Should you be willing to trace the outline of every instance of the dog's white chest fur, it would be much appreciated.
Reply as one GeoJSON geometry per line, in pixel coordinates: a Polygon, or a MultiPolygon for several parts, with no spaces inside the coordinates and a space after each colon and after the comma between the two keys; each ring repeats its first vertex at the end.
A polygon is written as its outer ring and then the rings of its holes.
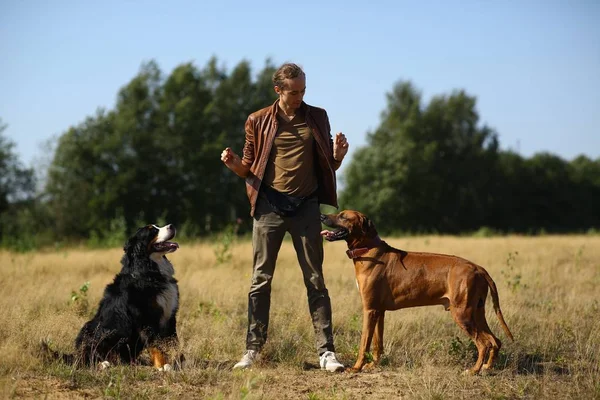
{"type": "Polygon", "coordinates": [[[162,308],[163,312],[160,322],[161,325],[164,325],[171,318],[178,306],[178,302],[177,289],[175,284],[169,284],[165,290],[158,295],[157,300],[157,304],[162,308]]]}
{"type": "Polygon", "coordinates": [[[154,261],[159,267],[159,269],[163,275],[168,276],[173,276],[175,271],[174,270],[173,266],[167,258],[163,256],[159,253],[153,253],[150,257],[150,259],[154,261]]]}
{"type": "MultiPolygon", "coordinates": [[[[157,298],[157,304],[162,308],[163,312],[160,322],[161,325],[166,324],[175,312],[178,306],[178,294],[176,284],[172,283],[167,286],[167,288],[160,293],[157,298]]],[[[174,273],[174,269],[170,261],[161,255],[154,256],[149,257],[157,263],[162,274],[171,277],[174,273]]]]}

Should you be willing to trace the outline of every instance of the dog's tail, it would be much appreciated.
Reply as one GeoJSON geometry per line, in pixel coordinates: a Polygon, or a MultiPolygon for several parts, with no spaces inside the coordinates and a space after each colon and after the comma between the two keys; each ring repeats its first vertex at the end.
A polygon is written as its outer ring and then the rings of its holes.
{"type": "Polygon", "coordinates": [[[67,354],[61,353],[51,349],[50,345],[50,341],[47,339],[43,339],[40,343],[40,352],[43,358],[50,361],[54,361],[56,360],[61,361],[66,364],[71,366],[75,364],[77,360],[74,354],[67,354]]]}
{"type": "Polygon", "coordinates": [[[499,298],[497,288],[495,283],[489,274],[484,268],[480,267],[484,275],[490,289],[491,294],[493,303],[494,309],[501,325],[506,334],[510,339],[514,341],[514,338],[503,317],[499,302],[499,298]]]}

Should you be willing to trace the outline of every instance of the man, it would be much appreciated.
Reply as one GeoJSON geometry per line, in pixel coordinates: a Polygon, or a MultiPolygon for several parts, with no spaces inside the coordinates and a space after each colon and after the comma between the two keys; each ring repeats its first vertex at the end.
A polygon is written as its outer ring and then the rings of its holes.
{"type": "Polygon", "coordinates": [[[253,244],[254,266],[252,282],[248,297],[248,326],[245,355],[233,368],[247,368],[253,365],[266,341],[269,318],[271,286],[276,261],[285,233],[290,232],[306,286],[310,313],[315,331],[321,368],[331,372],[343,370],[344,366],[336,359],[332,329],[331,304],[322,271],[323,255],[319,203],[325,203],[337,207],[336,172],[348,150],[348,142],[341,132],[332,140],[328,117],[325,110],[310,106],[303,102],[306,86],[305,74],[299,66],[289,63],[281,66],[273,75],[274,90],[279,97],[275,103],[250,115],[245,124],[246,140],[241,158],[228,147],[222,152],[221,158],[227,167],[245,180],[253,218],[253,244]]]}

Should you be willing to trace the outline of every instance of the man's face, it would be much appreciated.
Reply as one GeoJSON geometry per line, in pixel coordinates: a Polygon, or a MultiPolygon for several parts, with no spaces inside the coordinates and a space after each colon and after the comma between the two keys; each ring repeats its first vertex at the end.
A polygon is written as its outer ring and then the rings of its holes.
{"type": "Polygon", "coordinates": [[[280,97],[280,101],[285,104],[288,108],[293,109],[298,109],[302,103],[306,88],[306,80],[304,75],[293,79],[285,79],[283,89],[275,85],[275,91],[280,97]]]}

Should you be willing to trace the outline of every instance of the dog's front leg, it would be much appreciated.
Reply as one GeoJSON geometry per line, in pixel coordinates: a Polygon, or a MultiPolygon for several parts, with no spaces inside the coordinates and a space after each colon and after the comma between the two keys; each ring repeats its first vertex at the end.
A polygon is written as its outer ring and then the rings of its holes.
{"type": "Polygon", "coordinates": [[[171,366],[167,363],[167,359],[166,355],[162,350],[157,347],[149,347],[149,351],[154,367],[160,370],[170,370],[171,366]]]}
{"type": "Polygon", "coordinates": [[[369,350],[375,328],[381,312],[377,310],[363,310],[363,325],[359,350],[358,358],[354,366],[351,370],[353,372],[359,372],[365,364],[365,358],[366,354],[369,350]]]}
{"type": "Polygon", "coordinates": [[[147,327],[140,332],[140,336],[149,352],[154,367],[162,371],[167,371],[172,369],[172,366],[167,362],[167,353],[163,350],[166,344],[164,339],[161,338],[156,329],[147,327]]]}
{"type": "Polygon", "coordinates": [[[176,369],[182,369],[185,361],[185,357],[183,353],[178,353],[179,349],[179,340],[177,335],[176,326],[176,318],[174,314],[166,325],[166,326],[161,332],[161,339],[163,346],[165,350],[169,355],[170,364],[176,369]]]}
{"type": "Polygon", "coordinates": [[[384,325],[384,321],[385,311],[381,311],[379,316],[377,322],[374,335],[373,344],[373,362],[374,364],[378,363],[380,359],[383,352],[383,341],[384,325]]]}

